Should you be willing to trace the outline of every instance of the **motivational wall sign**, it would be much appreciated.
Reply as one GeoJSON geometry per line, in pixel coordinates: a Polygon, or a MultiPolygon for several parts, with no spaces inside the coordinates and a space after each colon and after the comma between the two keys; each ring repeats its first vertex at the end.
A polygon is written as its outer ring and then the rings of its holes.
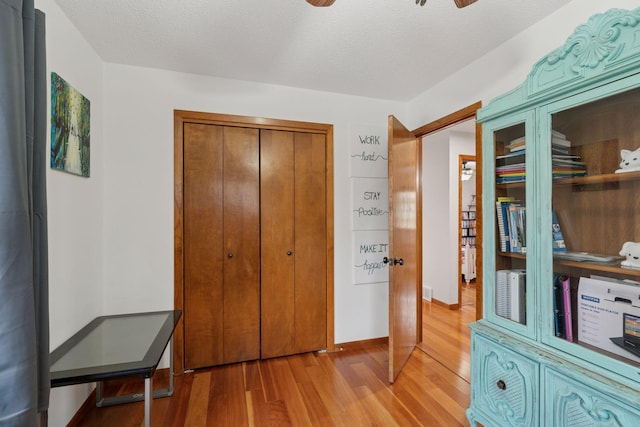
{"type": "Polygon", "coordinates": [[[389,214],[388,179],[384,178],[351,178],[352,190],[352,204],[353,230],[388,230],[389,214]]]}
{"type": "Polygon", "coordinates": [[[384,178],[388,177],[388,140],[387,129],[383,126],[360,126],[352,128],[351,137],[351,177],[377,177],[384,178]]]}
{"type": "Polygon", "coordinates": [[[353,258],[354,262],[353,275],[353,284],[359,284],[388,282],[389,276],[388,265],[383,263],[383,258],[388,256],[388,231],[354,231],[354,251],[353,258]]]}
{"type": "Polygon", "coordinates": [[[387,265],[383,263],[383,257],[388,256],[389,236],[388,232],[389,222],[388,170],[388,138],[386,126],[358,125],[351,125],[350,130],[350,162],[352,206],[353,260],[352,275],[354,284],[362,284],[388,282],[389,278],[389,273],[387,265]]]}

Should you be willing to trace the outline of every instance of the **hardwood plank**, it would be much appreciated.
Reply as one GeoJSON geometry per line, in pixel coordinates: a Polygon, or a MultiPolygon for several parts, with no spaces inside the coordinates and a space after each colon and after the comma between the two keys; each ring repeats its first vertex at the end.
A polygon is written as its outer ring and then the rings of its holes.
{"type": "Polygon", "coordinates": [[[278,396],[282,396],[279,400],[283,400],[290,419],[293,425],[311,425],[303,399],[294,379],[290,368],[287,362],[287,356],[282,358],[272,359],[266,361],[272,372],[273,376],[274,386],[278,396]]]}
{"type": "Polygon", "coordinates": [[[192,388],[192,391],[189,396],[188,409],[185,420],[185,425],[187,425],[195,427],[207,425],[207,412],[210,383],[211,381],[211,372],[199,372],[194,377],[192,388]]]}

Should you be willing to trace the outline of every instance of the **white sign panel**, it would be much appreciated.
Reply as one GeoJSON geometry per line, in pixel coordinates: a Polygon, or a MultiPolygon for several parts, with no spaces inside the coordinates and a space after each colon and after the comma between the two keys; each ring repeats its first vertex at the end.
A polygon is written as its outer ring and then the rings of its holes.
{"type": "Polygon", "coordinates": [[[389,216],[388,178],[352,178],[352,204],[353,230],[388,230],[389,216]]]}
{"type": "Polygon", "coordinates": [[[389,237],[388,231],[353,231],[354,243],[353,266],[353,284],[359,284],[388,282],[389,278],[388,264],[383,264],[383,258],[388,257],[389,237]]]}
{"type": "Polygon", "coordinates": [[[387,129],[383,126],[372,126],[360,125],[358,126],[352,126],[350,134],[351,158],[351,177],[388,177],[388,140],[387,129]]]}

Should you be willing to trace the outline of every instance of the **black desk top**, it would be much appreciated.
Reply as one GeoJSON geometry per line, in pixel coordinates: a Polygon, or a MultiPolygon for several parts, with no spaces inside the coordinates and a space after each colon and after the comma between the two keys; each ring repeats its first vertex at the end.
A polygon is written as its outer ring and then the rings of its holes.
{"type": "Polygon", "coordinates": [[[152,376],[171,337],[182,312],[178,310],[161,311],[97,317],[53,351],[50,355],[51,387],[99,381],[111,378],[139,375],[145,378],[152,376]]]}

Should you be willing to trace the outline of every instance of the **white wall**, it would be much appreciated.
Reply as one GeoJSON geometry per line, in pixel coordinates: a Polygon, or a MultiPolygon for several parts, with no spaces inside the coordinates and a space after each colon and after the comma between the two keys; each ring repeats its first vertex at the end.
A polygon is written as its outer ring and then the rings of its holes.
{"type": "MultiPolygon", "coordinates": [[[[48,82],[50,88],[50,73],[55,72],[90,100],[91,128],[91,140],[90,177],[86,178],[47,168],[47,185],[49,245],[50,327],[50,345],[53,350],[94,317],[103,314],[103,214],[104,210],[103,131],[103,102],[102,79],[103,62],[62,13],[54,2],[36,0],[36,7],[46,13],[47,66],[48,82]]],[[[65,425],[88,395],[94,385],[85,384],[52,389],[50,402],[49,421],[52,427],[65,425]]],[[[49,158],[49,150],[47,150],[47,163],[49,158]]],[[[50,128],[48,138],[50,146],[50,128]]]]}
{"type": "Polygon", "coordinates": [[[640,3],[636,0],[574,0],[545,19],[524,30],[520,34],[509,40],[478,60],[454,74],[431,89],[420,94],[409,102],[409,117],[406,124],[413,129],[479,101],[486,105],[495,97],[516,87],[524,81],[535,62],[561,46],[578,25],[585,23],[593,14],[602,13],[611,8],[634,9],[640,7],[640,3]]]}
{"type": "Polygon", "coordinates": [[[446,129],[429,135],[423,138],[422,147],[422,182],[423,194],[422,201],[423,245],[423,287],[432,288],[432,298],[445,303],[448,299],[447,295],[448,271],[443,267],[450,252],[451,243],[449,237],[448,223],[450,191],[448,184],[449,174],[449,133],[446,129]]]}
{"type": "Polygon", "coordinates": [[[423,285],[432,289],[432,298],[449,305],[458,303],[458,261],[460,246],[458,242],[458,185],[459,181],[458,170],[459,155],[464,154],[471,155],[475,154],[475,135],[450,129],[446,129],[423,137],[422,157],[423,215],[423,285]]]}

